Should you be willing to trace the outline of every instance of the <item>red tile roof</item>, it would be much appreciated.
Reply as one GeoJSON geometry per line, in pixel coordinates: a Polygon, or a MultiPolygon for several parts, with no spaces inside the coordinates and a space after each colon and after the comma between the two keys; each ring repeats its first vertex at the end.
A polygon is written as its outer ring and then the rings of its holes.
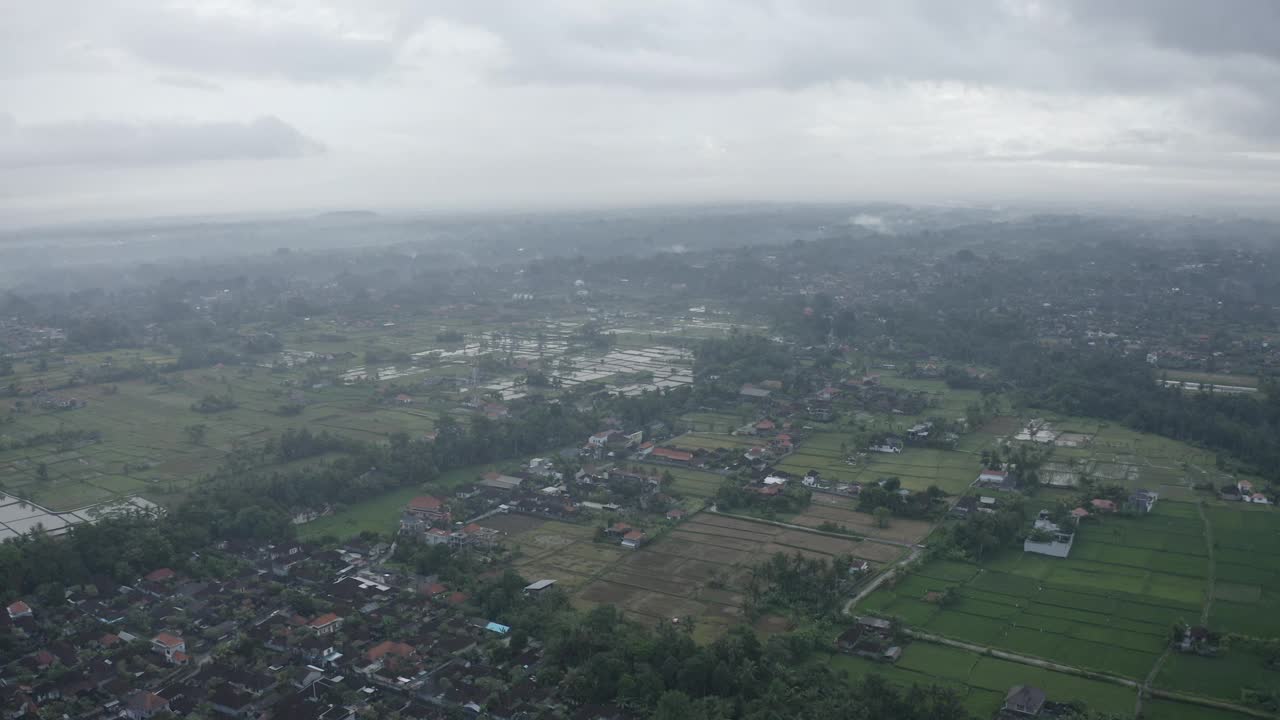
{"type": "Polygon", "coordinates": [[[629,540],[636,541],[641,540],[645,537],[645,533],[641,531],[637,530],[632,530],[623,536],[625,540],[629,540]]]}
{"type": "Polygon", "coordinates": [[[181,638],[171,634],[162,632],[157,635],[153,638],[153,643],[157,643],[169,647],[175,647],[184,644],[184,640],[181,638]]]}
{"type": "Polygon", "coordinates": [[[662,447],[656,447],[650,452],[651,456],[668,459],[669,460],[687,462],[692,460],[694,456],[693,453],[662,447]]]}
{"type": "Polygon", "coordinates": [[[1115,510],[1115,502],[1104,499],[1096,498],[1091,500],[1091,504],[1094,508],[1102,510],[1115,510]]]}
{"type": "Polygon", "coordinates": [[[341,619],[334,613],[330,612],[315,618],[308,624],[313,628],[318,628],[326,626],[341,619]]]}
{"type": "Polygon", "coordinates": [[[31,613],[32,611],[29,605],[21,600],[19,600],[7,606],[8,613],[12,616],[14,616],[26,613],[31,613]]]}
{"type": "Polygon", "coordinates": [[[433,496],[427,495],[414,497],[409,503],[410,509],[417,510],[440,510],[443,506],[443,501],[433,496]]]}
{"type": "Polygon", "coordinates": [[[172,569],[165,567],[154,570],[146,575],[144,579],[150,582],[159,582],[173,578],[177,575],[172,569]]]}
{"type": "Polygon", "coordinates": [[[387,640],[369,649],[366,653],[366,658],[371,661],[376,661],[388,655],[404,658],[415,654],[415,648],[405,643],[387,640]]]}
{"type": "Polygon", "coordinates": [[[456,605],[466,602],[469,598],[467,594],[460,592],[453,592],[447,597],[447,601],[449,604],[456,605]]]}
{"type": "Polygon", "coordinates": [[[445,585],[438,583],[433,583],[422,587],[421,592],[429,597],[433,597],[447,591],[448,587],[445,585]]]}

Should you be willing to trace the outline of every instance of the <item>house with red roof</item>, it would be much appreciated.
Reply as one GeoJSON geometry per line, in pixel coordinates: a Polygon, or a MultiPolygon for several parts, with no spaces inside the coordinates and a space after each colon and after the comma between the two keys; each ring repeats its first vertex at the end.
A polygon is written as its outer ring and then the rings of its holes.
{"type": "Polygon", "coordinates": [[[451,605],[459,605],[465,603],[470,597],[465,593],[456,591],[449,594],[446,598],[446,602],[451,605]]]}
{"type": "Polygon", "coordinates": [[[369,662],[385,661],[389,658],[407,659],[416,654],[416,649],[412,646],[402,642],[388,640],[380,643],[366,651],[365,656],[369,662]]]}
{"type": "Polygon", "coordinates": [[[396,404],[404,405],[408,405],[413,403],[414,399],[409,395],[404,393],[400,393],[395,396],[394,400],[396,404]]]}
{"type": "Polygon", "coordinates": [[[439,583],[431,583],[429,584],[425,584],[420,588],[420,592],[428,598],[433,598],[442,594],[448,591],[448,587],[446,585],[439,583]]]}
{"type": "Polygon", "coordinates": [[[331,634],[335,632],[341,627],[342,619],[334,613],[330,612],[317,617],[309,622],[308,626],[318,634],[323,635],[331,634]]]}
{"type": "Polygon", "coordinates": [[[175,571],[170,568],[164,567],[152,571],[144,577],[145,581],[156,583],[168,581],[176,577],[175,571]]]}
{"type": "Polygon", "coordinates": [[[125,715],[132,720],[145,720],[163,712],[168,712],[170,708],[169,700],[153,692],[139,690],[129,696],[125,703],[125,715]]]}
{"type": "Polygon", "coordinates": [[[429,495],[423,495],[411,499],[407,506],[406,511],[429,521],[434,522],[447,522],[450,517],[447,505],[439,498],[429,495]]]}
{"type": "Polygon", "coordinates": [[[672,463],[683,464],[689,464],[694,460],[694,453],[663,447],[655,447],[649,453],[649,458],[672,463]]]}
{"type": "Polygon", "coordinates": [[[1110,500],[1098,498],[1094,498],[1090,503],[1094,510],[1098,512],[1115,512],[1116,506],[1114,502],[1110,500]]]}
{"type": "Polygon", "coordinates": [[[753,427],[754,433],[758,435],[769,434],[775,431],[776,427],[775,423],[768,419],[764,419],[757,422],[753,427]]]}
{"type": "Polygon", "coordinates": [[[644,532],[637,530],[633,530],[624,534],[621,543],[622,546],[630,549],[637,549],[646,541],[647,537],[644,532]]]}
{"type": "Polygon", "coordinates": [[[165,655],[167,661],[174,664],[178,661],[175,656],[180,653],[185,656],[186,650],[185,641],[180,637],[162,631],[151,640],[152,651],[165,655]]]}
{"type": "Polygon", "coordinates": [[[15,620],[26,617],[33,617],[33,612],[30,606],[22,600],[18,600],[7,606],[7,611],[10,619],[15,620]]]}

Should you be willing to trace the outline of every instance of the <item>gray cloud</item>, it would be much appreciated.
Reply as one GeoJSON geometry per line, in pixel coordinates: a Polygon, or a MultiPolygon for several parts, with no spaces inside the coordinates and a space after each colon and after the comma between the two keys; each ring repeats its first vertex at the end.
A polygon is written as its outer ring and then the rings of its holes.
{"type": "Polygon", "coordinates": [[[265,116],[246,123],[200,123],[178,122],[129,123],[90,120],[72,123],[21,125],[12,116],[0,115],[0,168],[25,168],[63,166],[118,167],[180,165],[210,161],[240,159],[262,159],[296,157],[322,152],[323,147],[276,117],[265,116]]]}
{"type": "Polygon", "coordinates": [[[123,50],[141,60],[161,66],[195,72],[258,76],[277,76],[300,82],[314,82],[365,78],[391,67],[397,47],[390,38],[352,29],[328,27],[280,19],[224,14],[200,14],[188,9],[171,8],[127,14],[116,31],[123,50]]]}
{"type": "Polygon", "coordinates": [[[222,86],[217,83],[209,81],[199,77],[187,75],[164,75],[156,78],[156,81],[162,84],[180,88],[210,92],[221,92],[222,86]]]}
{"type": "Polygon", "coordinates": [[[1280,25],[1280,3],[1270,0],[1077,0],[1071,5],[1074,16],[1085,24],[1094,26],[1124,24],[1138,31],[1158,46],[1197,54],[1214,56],[1248,54],[1280,60],[1280,46],[1276,33],[1280,25]]]}
{"type": "Polygon", "coordinates": [[[23,4],[0,24],[0,99],[27,124],[0,121],[0,166],[24,169],[4,210],[76,205],[83,196],[112,209],[128,194],[142,207],[163,192],[167,203],[204,210],[213,200],[205,188],[219,187],[218,203],[259,207],[283,197],[336,204],[441,202],[462,205],[839,198],[868,191],[883,199],[1002,197],[1011,191],[1052,196],[1157,198],[1161,179],[1187,192],[1270,188],[1280,181],[1280,90],[1280,0],[699,0],[610,1],[554,0],[218,0],[46,0],[23,4]],[[200,163],[221,158],[293,157],[318,151],[314,136],[339,149],[312,163],[200,163]],[[307,119],[307,136],[277,119],[235,124],[200,121],[259,114],[307,119]],[[111,112],[124,107],[133,118],[167,117],[178,107],[191,122],[111,122],[111,112]],[[113,186],[82,166],[123,166],[113,186]],[[155,166],[184,165],[167,177],[155,166]],[[76,122],[92,113],[108,120],[76,122]]]}

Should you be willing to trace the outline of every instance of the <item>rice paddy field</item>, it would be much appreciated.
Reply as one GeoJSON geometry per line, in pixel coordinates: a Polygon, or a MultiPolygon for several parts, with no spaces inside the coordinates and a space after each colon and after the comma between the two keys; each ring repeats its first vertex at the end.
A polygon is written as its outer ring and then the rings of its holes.
{"type": "Polygon", "coordinates": [[[847,674],[853,680],[875,672],[898,684],[938,684],[957,691],[967,709],[977,718],[989,718],[1001,707],[1006,692],[1013,685],[1032,685],[1045,690],[1049,697],[1056,700],[1084,699],[1091,710],[1127,717],[1132,713],[1135,697],[1134,689],[1105,682],[1042,669],[970,652],[962,649],[922,642],[913,642],[906,647],[898,664],[887,665],[856,656],[834,655],[829,661],[832,667],[847,674]]]}
{"type": "Polygon", "coordinates": [[[961,492],[972,483],[981,468],[977,454],[954,451],[909,447],[900,454],[870,453],[867,462],[851,466],[845,459],[848,454],[858,448],[847,448],[849,435],[831,432],[818,432],[802,441],[797,449],[778,463],[778,468],[800,476],[811,470],[818,470],[824,479],[833,482],[850,482],[869,483],[883,477],[895,476],[900,478],[903,487],[914,490],[923,490],[933,484],[950,493],[961,492]],[[845,452],[841,450],[842,443],[846,443],[845,452]]]}
{"type": "Polygon", "coordinates": [[[1133,679],[1142,679],[1166,646],[1171,626],[1177,622],[1198,623],[1207,588],[1208,556],[1202,528],[1193,505],[1161,501],[1150,515],[1137,519],[1114,517],[1080,528],[1070,558],[1060,559],[1009,549],[979,565],[944,561],[930,561],[889,589],[874,594],[861,609],[897,617],[926,632],[1133,679]],[[945,608],[922,601],[924,593],[954,588],[961,600],[945,608]]]}

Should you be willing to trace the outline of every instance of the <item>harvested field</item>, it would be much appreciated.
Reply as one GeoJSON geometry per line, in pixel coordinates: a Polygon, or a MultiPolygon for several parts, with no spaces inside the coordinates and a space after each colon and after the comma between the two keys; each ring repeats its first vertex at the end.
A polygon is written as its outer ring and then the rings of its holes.
{"type": "MultiPolygon", "coordinates": [[[[800,554],[810,557],[826,559],[846,553],[880,562],[897,557],[897,548],[701,512],[649,545],[635,551],[623,551],[615,563],[596,572],[589,581],[578,580],[575,604],[585,607],[603,603],[613,604],[633,618],[648,621],[667,621],[675,617],[693,616],[699,619],[699,640],[710,640],[741,619],[746,587],[753,565],[775,553],[800,554]]],[[[554,563],[579,561],[556,557],[539,560],[544,567],[554,563]]],[[[531,530],[533,537],[548,532],[544,528],[531,530]]],[[[574,546],[570,552],[580,552],[580,546],[574,546]]]]}

